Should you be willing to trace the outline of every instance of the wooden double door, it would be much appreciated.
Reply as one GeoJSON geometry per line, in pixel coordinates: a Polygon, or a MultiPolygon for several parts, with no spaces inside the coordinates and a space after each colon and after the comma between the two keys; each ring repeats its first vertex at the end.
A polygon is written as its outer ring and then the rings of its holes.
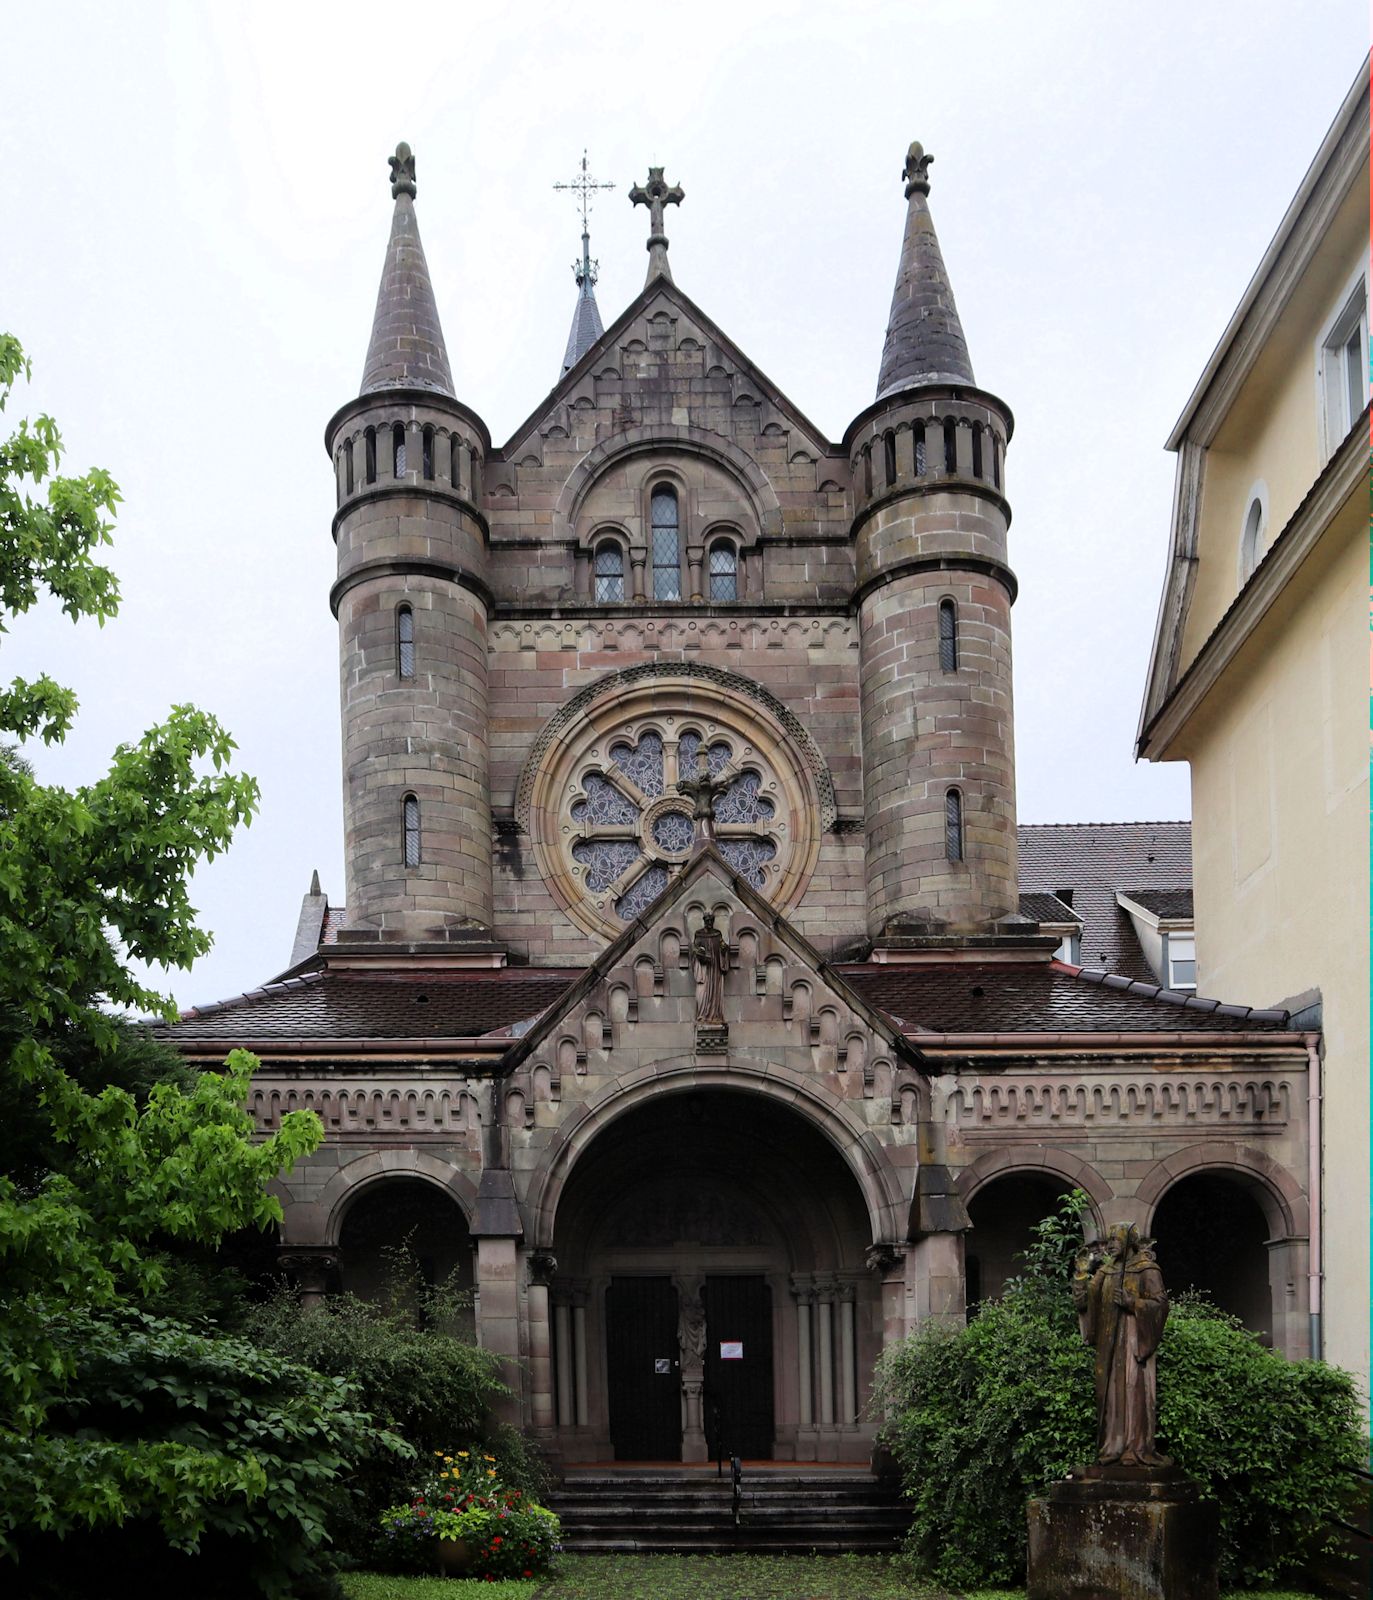
{"type": "MultiPolygon", "coordinates": [[[[607,1366],[611,1440],[616,1460],[681,1460],[683,1407],[678,1294],[671,1277],[665,1276],[614,1276],[606,1294],[607,1366]]],[[[770,1458],[774,1443],[773,1363],[771,1290],[763,1276],[715,1275],[705,1277],[702,1297],[706,1316],[706,1352],[703,1404],[707,1442],[711,1454],[770,1458]]]]}

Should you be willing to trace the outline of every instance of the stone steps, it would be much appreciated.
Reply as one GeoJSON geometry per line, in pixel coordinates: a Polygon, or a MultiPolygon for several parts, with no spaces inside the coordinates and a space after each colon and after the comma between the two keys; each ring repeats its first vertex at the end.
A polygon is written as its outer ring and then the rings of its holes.
{"type": "Polygon", "coordinates": [[[759,1553],[893,1553],[911,1521],[896,1487],[867,1472],[745,1470],[738,1526],[733,1521],[730,1479],[701,1474],[607,1470],[571,1470],[547,1503],[562,1518],[564,1549],[576,1553],[656,1552],[700,1554],[747,1550],[759,1553]]]}

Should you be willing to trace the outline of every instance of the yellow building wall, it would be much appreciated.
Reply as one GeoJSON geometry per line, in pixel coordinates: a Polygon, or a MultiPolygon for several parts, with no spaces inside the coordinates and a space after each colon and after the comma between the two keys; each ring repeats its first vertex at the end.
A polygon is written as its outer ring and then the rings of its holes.
{"type": "Polygon", "coordinates": [[[1199,994],[1234,1002],[1268,1006],[1317,986],[1324,1002],[1324,1078],[1325,1355],[1358,1375],[1367,1393],[1369,1372],[1369,940],[1367,670],[1368,500],[1363,490],[1353,495],[1168,754],[1191,760],[1194,831],[1194,876],[1199,994]]]}
{"type": "Polygon", "coordinates": [[[1325,244],[1306,272],[1206,452],[1199,510],[1196,578],[1182,638],[1181,668],[1189,664],[1239,592],[1241,535],[1255,482],[1262,479],[1268,489],[1268,523],[1259,558],[1282,530],[1316,480],[1323,464],[1317,379],[1318,340],[1330,316],[1338,310],[1352,276],[1369,254],[1368,164],[1338,212],[1325,244]]]}

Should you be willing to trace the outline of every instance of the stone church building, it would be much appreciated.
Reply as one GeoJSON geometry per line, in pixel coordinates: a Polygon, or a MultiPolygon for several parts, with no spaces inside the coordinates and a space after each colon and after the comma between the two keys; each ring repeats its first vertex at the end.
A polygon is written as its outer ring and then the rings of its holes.
{"type": "Polygon", "coordinates": [[[838,441],[827,439],[673,280],[663,217],[683,196],[656,167],[631,197],[649,212],[648,276],[640,295],[604,330],[586,266],[561,379],[502,445],[456,388],[416,219],[414,159],[403,145],[393,162],[391,231],[360,389],[327,424],[334,477],[347,874],[344,906],[311,888],[289,971],[250,995],[187,1012],[172,1034],[182,1051],[210,1062],[237,1044],[261,1055],[251,1109],[264,1130],[293,1107],[317,1111],[327,1140],[283,1182],[282,1256],[307,1295],[376,1289],[384,1244],[407,1236],[427,1273],[471,1286],[477,1337],[505,1359],[515,1419],[564,1461],[704,1459],[715,1447],[778,1460],[858,1461],[871,1452],[870,1372],[881,1350],[929,1318],[955,1320],[1001,1285],[1032,1224],[1072,1185],[1091,1197],[1090,1227],[1137,1222],[1277,1346],[1302,1355],[1308,1341],[1308,1062],[1318,1042],[1283,1012],[1225,1005],[1058,958],[1065,905],[1048,893],[1020,894],[1012,708],[1009,406],[978,386],[929,209],[929,157],[912,145],[903,172],[905,223],[873,399],[838,441]]]}

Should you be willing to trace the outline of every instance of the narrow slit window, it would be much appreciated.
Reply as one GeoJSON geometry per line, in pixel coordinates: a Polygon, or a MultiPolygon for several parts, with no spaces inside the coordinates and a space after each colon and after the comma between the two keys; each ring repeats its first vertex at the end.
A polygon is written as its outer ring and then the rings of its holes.
{"type": "Polygon", "coordinates": [[[415,669],[415,653],[414,620],[410,605],[401,605],[397,612],[397,655],[399,676],[403,679],[410,679],[414,677],[415,669]]]}
{"type": "Polygon", "coordinates": [[[433,480],[435,475],[434,460],[434,430],[432,426],[426,426],[422,433],[422,475],[425,480],[433,480]]]}
{"type": "Polygon", "coordinates": [[[945,419],[943,426],[944,448],[944,466],[946,473],[954,473],[957,469],[957,423],[953,418],[945,419]]]}
{"type": "Polygon", "coordinates": [[[456,489],[462,482],[462,445],[459,437],[455,434],[450,437],[450,481],[456,489]]]}
{"type": "Polygon", "coordinates": [[[365,482],[370,484],[375,483],[377,476],[376,436],[374,428],[369,426],[365,431],[365,482]]]}
{"type": "Polygon", "coordinates": [[[887,487],[894,485],[897,477],[895,433],[891,430],[887,430],[883,439],[885,479],[887,487]]]}
{"type": "Polygon", "coordinates": [[[999,438],[993,433],[991,449],[992,457],[992,474],[993,486],[999,490],[1001,486],[1001,447],[999,438]]]}
{"type": "Polygon", "coordinates": [[[355,490],[353,441],[349,439],[344,446],[345,466],[345,493],[351,495],[355,490]]]}
{"type": "Polygon", "coordinates": [[[403,801],[403,840],[404,864],[407,868],[418,866],[420,862],[420,807],[417,798],[408,794],[403,801]]]}
{"type": "Polygon", "coordinates": [[[964,857],[963,818],[962,798],[960,791],[951,787],[946,794],[946,858],[951,861],[962,861],[964,857]]]}
{"type": "Polygon", "coordinates": [[[619,544],[612,540],[605,540],[596,547],[594,558],[594,594],[596,602],[605,603],[622,602],[625,598],[624,554],[619,544]]]}
{"type": "Polygon", "coordinates": [[[980,479],[983,475],[983,433],[980,427],[974,426],[972,430],[972,470],[974,477],[980,479]]]}
{"type": "Polygon", "coordinates": [[[939,649],[941,670],[948,674],[958,670],[958,630],[956,604],[950,599],[945,599],[940,602],[939,611],[939,649]]]}
{"type": "Polygon", "coordinates": [[[736,548],[729,540],[719,539],[712,544],[709,551],[709,597],[711,601],[734,601],[738,599],[738,560],[736,548]]]}
{"type": "Polygon", "coordinates": [[[873,475],[871,447],[867,447],[863,453],[864,490],[866,496],[871,497],[873,490],[873,475]]]}
{"type": "Polygon", "coordinates": [[[407,467],[406,434],[404,426],[398,423],[393,426],[392,433],[393,457],[393,474],[397,479],[406,475],[407,467]]]}
{"type": "Polygon", "coordinates": [[[676,601],[681,599],[681,559],[678,499],[674,490],[666,486],[654,489],[651,498],[653,593],[655,599],[676,601]]]}
{"type": "Polygon", "coordinates": [[[925,433],[925,427],[923,422],[915,422],[912,428],[914,447],[914,469],[917,476],[922,476],[927,472],[925,433]]]}

